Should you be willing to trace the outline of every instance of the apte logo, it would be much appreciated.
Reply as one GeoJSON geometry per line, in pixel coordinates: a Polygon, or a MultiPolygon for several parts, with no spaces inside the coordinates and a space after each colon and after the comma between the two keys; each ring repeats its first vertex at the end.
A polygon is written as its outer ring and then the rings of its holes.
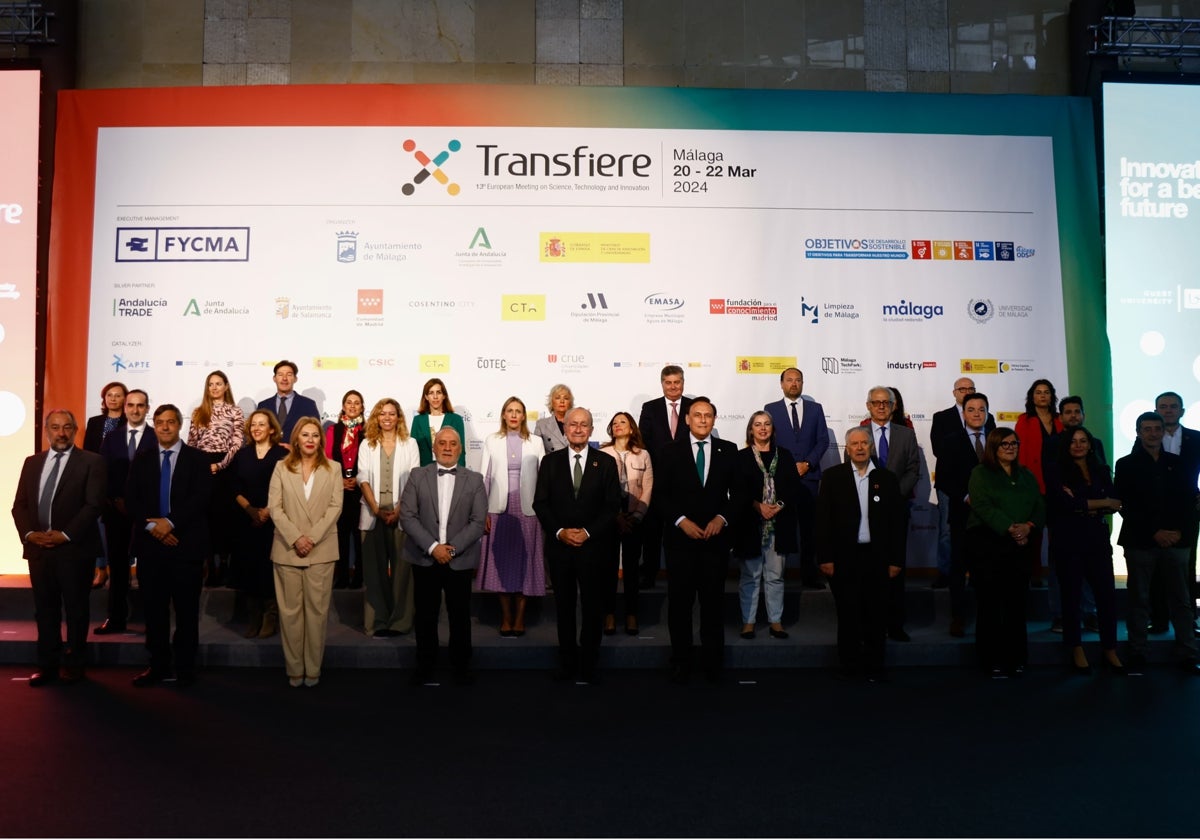
{"type": "Polygon", "coordinates": [[[968,309],[971,318],[978,323],[985,323],[991,320],[994,314],[994,308],[992,302],[988,299],[970,299],[968,309]]]}
{"type": "Polygon", "coordinates": [[[384,293],[383,289],[359,289],[358,294],[357,315],[383,315],[383,297],[384,293]]]}
{"type": "Polygon", "coordinates": [[[411,182],[402,185],[402,193],[406,196],[411,196],[419,186],[432,176],[437,182],[445,186],[448,194],[452,196],[458,195],[461,188],[457,183],[453,183],[441,168],[451,155],[461,149],[461,142],[454,138],[448,142],[446,149],[431,158],[424,152],[416,147],[416,142],[411,139],[406,139],[402,146],[405,151],[410,152],[422,167],[414,176],[411,182]]]}
{"type": "Polygon", "coordinates": [[[341,263],[354,263],[357,259],[358,232],[350,231],[341,231],[336,233],[337,241],[337,261],[341,263]]]}

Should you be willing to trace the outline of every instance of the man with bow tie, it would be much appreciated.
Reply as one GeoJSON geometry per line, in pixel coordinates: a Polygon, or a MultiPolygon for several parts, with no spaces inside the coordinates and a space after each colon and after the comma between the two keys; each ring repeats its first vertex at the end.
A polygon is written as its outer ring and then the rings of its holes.
{"type": "Polygon", "coordinates": [[[599,681],[596,671],[603,623],[603,591],[607,584],[605,543],[612,537],[621,501],[616,461],[587,445],[593,430],[592,414],[585,408],[574,408],[564,416],[564,432],[569,446],[544,456],[539,469],[533,508],[545,532],[545,552],[554,587],[556,605],[560,663],[555,675],[560,680],[576,679],[593,685],[599,681]],[[581,604],[581,624],[576,642],[576,590],[581,604]]]}
{"type": "Polygon", "coordinates": [[[883,681],[889,579],[899,576],[903,562],[907,503],[895,474],[873,462],[872,432],[867,427],[853,427],[845,433],[845,444],[848,462],[831,467],[824,473],[817,500],[817,541],[821,572],[830,577],[838,617],[837,646],[842,673],[848,676],[864,676],[872,682],[883,681]]]}

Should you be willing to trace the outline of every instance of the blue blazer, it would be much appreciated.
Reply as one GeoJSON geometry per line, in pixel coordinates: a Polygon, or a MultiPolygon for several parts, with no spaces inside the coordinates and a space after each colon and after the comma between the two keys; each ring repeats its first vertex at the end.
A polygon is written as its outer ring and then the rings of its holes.
{"type": "Polygon", "coordinates": [[[764,405],[774,424],[776,443],[789,451],[797,463],[807,461],[810,466],[802,481],[809,485],[814,494],[822,473],[820,463],[829,446],[829,434],[821,404],[811,400],[803,400],[804,410],[799,431],[793,429],[787,401],[781,400],[764,405]]]}
{"type": "MultiPolygon", "coordinates": [[[[282,443],[289,444],[292,432],[297,421],[304,417],[314,417],[320,420],[320,413],[315,401],[296,392],[293,393],[286,420],[282,425],[282,443]]],[[[278,393],[269,397],[258,403],[257,408],[268,410],[276,414],[278,393]]]]}

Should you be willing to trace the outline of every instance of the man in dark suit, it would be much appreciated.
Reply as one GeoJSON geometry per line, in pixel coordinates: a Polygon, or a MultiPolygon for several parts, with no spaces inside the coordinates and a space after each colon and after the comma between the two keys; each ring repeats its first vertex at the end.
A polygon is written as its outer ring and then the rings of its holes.
{"type": "Polygon", "coordinates": [[[538,471],[533,507],[545,533],[545,553],[553,580],[556,604],[560,665],[555,677],[597,683],[597,665],[603,618],[603,596],[605,585],[612,585],[606,574],[605,546],[614,534],[616,517],[621,505],[619,478],[615,460],[588,446],[593,428],[592,414],[585,408],[574,408],[564,416],[564,433],[569,446],[544,456],[538,471]],[[581,625],[576,643],[576,589],[579,594],[581,625]]]}
{"type": "Polygon", "coordinates": [[[203,562],[209,551],[208,510],[211,488],[211,472],[207,458],[200,451],[184,444],[179,437],[182,417],[177,407],[166,403],[154,411],[155,449],[136,456],[131,464],[125,491],[126,509],[133,526],[133,554],[138,558],[139,580],[146,616],[146,646],[150,655],[150,667],[134,679],[134,686],[143,687],[165,682],[194,683],[199,630],[199,607],[203,562]],[[169,613],[174,606],[176,627],[172,651],[169,613]]]}
{"type": "Polygon", "coordinates": [[[966,540],[966,526],[971,507],[967,499],[970,474],[981,461],[986,445],[986,427],[989,417],[988,398],[974,391],[963,400],[963,423],[955,428],[951,426],[937,447],[938,454],[935,468],[936,488],[940,498],[945,497],[951,538],[951,561],[948,577],[951,605],[950,635],[955,637],[965,636],[966,578],[968,567],[968,554],[966,540]]]}
{"type": "Polygon", "coordinates": [[[273,367],[273,377],[277,390],[277,394],[258,403],[257,408],[269,410],[275,413],[282,428],[282,444],[287,446],[296,422],[303,417],[315,417],[320,419],[319,409],[313,400],[295,392],[294,388],[298,377],[298,367],[293,361],[281,360],[273,367]]]}
{"type": "MultiPolygon", "coordinates": [[[[930,433],[931,448],[935,459],[941,457],[941,443],[964,427],[963,404],[965,398],[976,392],[975,383],[968,377],[961,377],[955,381],[953,391],[955,404],[933,414],[930,433]]],[[[951,538],[949,520],[951,503],[941,490],[936,490],[939,517],[938,525],[937,562],[938,573],[932,586],[935,590],[949,586],[951,571],[951,538]]],[[[989,414],[985,427],[985,434],[995,428],[994,420],[989,414]]]]}
{"type": "MultiPolygon", "coordinates": [[[[660,381],[663,397],[650,400],[643,404],[638,421],[643,443],[651,458],[651,465],[657,473],[661,457],[672,443],[687,438],[687,428],[683,420],[692,401],[689,397],[683,396],[684,384],[684,371],[679,365],[667,365],[661,370],[660,381]]],[[[660,566],[664,524],[661,507],[652,493],[650,505],[644,520],[641,580],[641,588],[651,588],[655,585],[660,566]]]]}
{"type": "Polygon", "coordinates": [[[153,430],[146,422],[149,407],[148,394],[135,388],[127,393],[124,408],[125,422],[106,438],[99,451],[106,464],[108,480],[108,498],[102,515],[107,541],[110,572],[106,619],[94,631],[98,636],[125,632],[128,615],[128,594],[130,587],[130,550],[132,527],[125,504],[125,487],[131,461],[137,454],[154,451],[157,443],[153,430]]]}
{"type": "Polygon", "coordinates": [[[719,680],[723,662],[724,640],[722,604],[732,538],[730,526],[738,506],[736,474],[737,446],[711,436],[717,410],[707,397],[696,397],[684,417],[690,434],[667,449],[655,470],[654,494],[661,499],[665,522],[663,539],[668,573],[668,623],[672,648],[671,681],[682,684],[690,679],[692,660],[692,617],[694,601],[699,601],[702,663],[710,682],[719,680]]]}
{"type": "Polygon", "coordinates": [[[853,427],[845,433],[845,445],[849,462],[830,467],[822,481],[817,502],[817,535],[822,571],[830,577],[837,608],[839,661],[845,675],[865,675],[871,681],[883,681],[888,581],[901,575],[906,535],[907,500],[900,491],[899,481],[890,471],[872,463],[871,431],[863,427],[853,427]]]}
{"type": "MultiPolygon", "coordinates": [[[[1197,491],[1197,481],[1200,474],[1200,432],[1183,426],[1180,421],[1185,412],[1181,397],[1178,393],[1168,391],[1157,396],[1155,401],[1156,411],[1163,419],[1164,429],[1162,450],[1180,456],[1190,493],[1195,495],[1197,491]]],[[[1167,592],[1162,575],[1155,573],[1152,579],[1150,592],[1151,632],[1166,633],[1169,615],[1167,592]]],[[[1193,515],[1188,532],[1184,534],[1183,543],[1189,554],[1187,576],[1191,604],[1200,596],[1196,583],[1197,559],[1197,520],[1193,515]]]]}
{"type": "Polygon", "coordinates": [[[38,634],[37,643],[38,670],[29,678],[29,686],[37,687],[57,681],[76,682],[83,679],[89,618],[89,599],[93,564],[101,549],[98,519],[104,500],[106,484],[104,460],[98,455],[73,446],[77,425],[71,411],[54,409],[45,417],[44,430],[50,449],[28,457],[23,464],[12,509],[13,520],[23,545],[23,556],[28,562],[38,634]],[[64,650],[60,626],[65,613],[68,642],[64,650]]]}
{"type": "Polygon", "coordinates": [[[435,463],[411,471],[400,500],[400,526],[407,535],[404,549],[413,571],[417,665],[410,682],[418,686],[433,680],[438,652],[438,624],[441,601],[444,592],[449,626],[449,651],[456,684],[469,684],[473,679],[468,667],[472,653],[470,613],[471,586],[479,560],[487,513],[487,499],[481,475],[457,466],[462,447],[457,430],[443,425],[432,441],[435,463]]]}
{"type": "MultiPolygon", "coordinates": [[[[907,531],[908,509],[907,501],[912,498],[920,474],[920,456],[916,435],[912,429],[890,422],[895,406],[895,398],[891,389],[884,386],[876,386],[869,391],[866,407],[870,414],[869,428],[872,433],[873,445],[879,465],[896,475],[902,496],[905,500],[905,525],[907,531]]],[[[904,571],[906,563],[902,561],[900,573],[889,580],[888,615],[888,637],[895,641],[907,642],[911,639],[904,628],[905,612],[905,594],[904,571]]]]}
{"type": "Polygon", "coordinates": [[[780,382],[784,399],[764,405],[764,409],[770,414],[776,433],[776,442],[792,454],[805,493],[799,502],[797,512],[800,543],[800,566],[803,585],[810,588],[824,588],[817,567],[814,527],[815,503],[821,476],[820,462],[829,447],[829,435],[822,405],[814,401],[801,399],[803,388],[803,374],[798,368],[789,368],[781,374],[780,382]]]}

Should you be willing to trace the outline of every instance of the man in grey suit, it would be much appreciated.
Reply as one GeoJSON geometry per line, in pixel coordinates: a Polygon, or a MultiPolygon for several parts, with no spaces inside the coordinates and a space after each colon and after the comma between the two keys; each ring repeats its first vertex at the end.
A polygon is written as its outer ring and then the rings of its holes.
{"type": "Polygon", "coordinates": [[[417,667],[410,680],[415,686],[432,682],[438,653],[438,624],[441,599],[444,591],[449,625],[449,650],[456,684],[469,684],[474,680],[468,666],[472,653],[470,615],[471,586],[479,559],[487,512],[487,499],[482,478],[479,474],[457,466],[463,448],[458,431],[444,425],[432,440],[435,463],[413,470],[401,495],[399,522],[407,537],[404,549],[413,571],[417,667]]]}
{"type": "Polygon", "coordinates": [[[45,417],[44,430],[50,449],[25,459],[11,513],[28,562],[35,607],[38,670],[28,680],[32,688],[58,681],[73,683],[83,679],[89,616],[89,597],[93,562],[101,547],[97,521],[106,496],[106,468],[101,456],[73,446],[77,427],[73,414],[66,410],[53,410],[45,417]],[[67,627],[67,646],[63,645],[61,626],[64,613],[67,627]]]}
{"type": "MultiPolygon", "coordinates": [[[[901,498],[906,500],[904,521],[905,545],[907,535],[908,507],[919,477],[920,457],[917,440],[914,431],[906,426],[892,423],[892,415],[895,408],[895,395],[887,386],[875,386],[869,391],[866,406],[870,414],[870,428],[879,465],[894,474],[898,481],[901,498]]],[[[904,563],[900,574],[891,578],[888,603],[888,637],[894,641],[906,642],[911,640],[904,628],[904,563]]]]}

